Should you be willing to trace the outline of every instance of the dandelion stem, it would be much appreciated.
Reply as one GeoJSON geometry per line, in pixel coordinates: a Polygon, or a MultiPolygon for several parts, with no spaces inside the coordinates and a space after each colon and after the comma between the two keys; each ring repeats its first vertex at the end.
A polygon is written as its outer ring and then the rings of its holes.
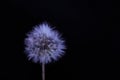
{"type": "Polygon", "coordinates": [[[42,63],[42,80],[45,80],[45,65],[46,64],[42,63]]]}

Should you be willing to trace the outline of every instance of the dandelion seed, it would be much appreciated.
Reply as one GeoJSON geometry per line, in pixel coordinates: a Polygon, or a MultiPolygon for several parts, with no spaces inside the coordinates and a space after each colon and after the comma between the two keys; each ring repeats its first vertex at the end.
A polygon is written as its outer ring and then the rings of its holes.
{"type": "Polygon", "coordinates": [[[25,38],[25,52],[27,55],[29,60],[31,60],[36,63],[38,62],[42,64],[43,78],[43,80],[45,80],[44,73],[45,75],[44,66],[44,65],[53,61],[54,60],[56,61],[57,60],[64,54],[65,44],[64,45],[64,40],[63,40],[58,32],[59,31],[57,31],[50,27],[47,23],[42,23],[44,24],[41,24],[37,26],[35,26],[35,27],[32,31],[27,34],[27,38],[25,38]]]}

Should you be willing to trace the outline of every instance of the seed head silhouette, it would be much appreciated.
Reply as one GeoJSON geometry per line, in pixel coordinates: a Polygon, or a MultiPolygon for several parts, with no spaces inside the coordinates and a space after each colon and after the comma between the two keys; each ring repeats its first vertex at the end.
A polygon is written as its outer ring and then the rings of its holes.
{"type": "Polygon", "coordinates": [[[64,53],[64,49],[66,49],[64,41],[61,37],[61,36],[58,31],[57,31],[52,28],[46,23],[42,23],[42,24],[35,26],[33,30],[28,33],[26,38],[25,39],[25,52],[27,55],[29,60],[31,60],[36,63],[38,62],[42,64],[43,64],[42,71],[43,69],[43,80],[45,80],[44,73],[45,72],[44,69],[44,64],[46,64],[52,62],[53,60],[55,61],[59,59],[64,53]]]}

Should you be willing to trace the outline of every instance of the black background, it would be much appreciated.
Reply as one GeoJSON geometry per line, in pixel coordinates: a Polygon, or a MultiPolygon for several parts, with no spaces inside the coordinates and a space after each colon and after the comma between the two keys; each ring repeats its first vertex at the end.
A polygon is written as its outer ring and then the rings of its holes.
{"type": "Polygon", "coordinates": [[[66,55],[62,57],[59,61],[51,63],[46,65],[46,80],[75,80],[96,79],[94,80],[101,79],[105,79],[112,78],[115,80],[114,78],[119,78],[120,72],[119,73],[120,63],[120,33],[119,29],[120,25],[119,21],[120,21],[119,3],[111,0],[106,1],[106,0],[103,1],[99,0],[93,1],[89,0],[72,0],[74,1],[68,0],[8,0],[10,1],[5,1],[1,3],[0,16],[1,21],[0,22],[0,35],[1,33],[0,40],[1,40],[0,47],[1,45],[0,54],[0,80],[41,80],[41,66],[40,64],[36,64],[31,61],[29,61],[24,53],[24,40],[26,36],[26,33],[30,31],[33,27],[34,26],[45,21],[46,21],[53,26],[57,27],[56,28],[62,35],[66,41],[67,50],[66,51],[66,55]]]}

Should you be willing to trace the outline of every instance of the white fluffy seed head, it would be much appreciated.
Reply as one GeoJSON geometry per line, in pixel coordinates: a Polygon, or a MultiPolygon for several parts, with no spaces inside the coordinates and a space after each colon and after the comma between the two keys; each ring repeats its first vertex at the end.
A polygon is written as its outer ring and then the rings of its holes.
{"type": "Polygon", "coordinates": [[[31,58],[34,62],[44,63],[48,63],[52,61],[53,60],[58,60],[58,58],[60,58],[64,53],[65,46],[64,42],[65,41],[61,39],[61,37],[57,31],[52,29],[47,23],[42,23],[44,24],[41,24],[37,26],[35,26],[35,27],[31,32],[27,34],[27,38],[25,38],[25,52],[27,55],[30,61],[31,58]]]}

